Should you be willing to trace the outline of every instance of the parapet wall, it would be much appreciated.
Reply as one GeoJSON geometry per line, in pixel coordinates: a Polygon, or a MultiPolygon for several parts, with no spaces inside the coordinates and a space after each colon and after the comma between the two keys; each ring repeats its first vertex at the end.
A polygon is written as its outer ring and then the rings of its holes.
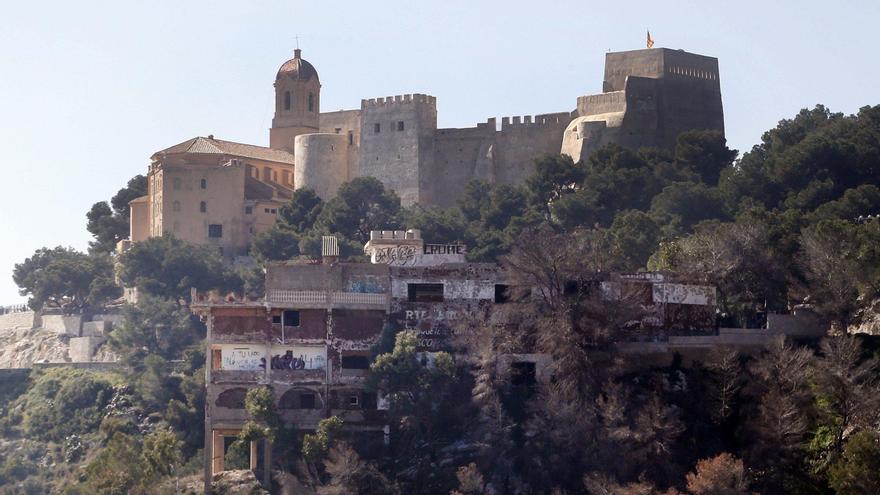
{"type": "Polygon", "coordinates": [[[396,104],[403,104],[418,103],[432,105],[436,106],[436,97],[430,95],[415,93],[367,99],[361,99],[361,108],[364,109],[396,104]]]}
{"type": "MultiPolygon", "coordinates": [[[[529,127],[565,125],[571,120],[571,114],[564,112],[559,113],[543,114],[534,115],[534,119],[531,115],[506,117],[501,117],[501,129],[502,131],[514,128],[529,127]]],[[[490,122],[494,122],[496,119],[490,119],[490,122]]]]}

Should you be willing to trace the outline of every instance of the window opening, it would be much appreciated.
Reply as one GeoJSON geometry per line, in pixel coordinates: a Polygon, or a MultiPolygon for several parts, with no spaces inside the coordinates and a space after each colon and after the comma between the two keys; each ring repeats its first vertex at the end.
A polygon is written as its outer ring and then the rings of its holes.
{"type": "Polygon", "coordinates": [[[408,286],[408,302],[442,302],[444,299],[444,287],[442,283],[410,283],[408,286]]]}

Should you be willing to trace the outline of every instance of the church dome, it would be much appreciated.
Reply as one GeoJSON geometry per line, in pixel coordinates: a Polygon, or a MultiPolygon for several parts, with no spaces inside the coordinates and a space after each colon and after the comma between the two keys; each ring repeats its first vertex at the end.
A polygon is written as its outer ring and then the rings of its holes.
{"type": "Polygon", "coordinates": [[[318,75],[313,65],[307,61],[301,58],[301,49],[295,49],[294,54],[294,58],[289,60],[282,65],[279,70],[276,79],[280,79],[283,75],[292,79],[306,81],[312,78],[318,79],[318,75]]]}

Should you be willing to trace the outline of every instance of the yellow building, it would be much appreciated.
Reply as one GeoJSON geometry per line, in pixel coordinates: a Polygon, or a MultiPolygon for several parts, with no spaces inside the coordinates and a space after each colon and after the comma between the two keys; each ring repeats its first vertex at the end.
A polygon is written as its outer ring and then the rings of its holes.
{"type": "Polygon", "coordinates": [[[279,208],[290,199],[292,193],[294,161],[293,155],[286,151],[216,139],[212,136],[194,138],[158,152],[152,156],[148,174],[148,194],[130,202],[131,214],[131,232],[130,241],[135,242],[168,233],[191,244],[217,246],[224,254],[232,256],[243,254],[248,250],[253,235],[269,229],[274,222],[279,208]]]}

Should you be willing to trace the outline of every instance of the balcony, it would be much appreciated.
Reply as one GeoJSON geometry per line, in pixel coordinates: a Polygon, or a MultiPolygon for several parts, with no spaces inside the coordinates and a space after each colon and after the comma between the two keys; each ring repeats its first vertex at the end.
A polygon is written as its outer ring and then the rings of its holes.
{"type": "Polygon", "coordinates": [[[265,380],[265,371],[261,370],[224,370],[211,370],[211,382],[215,384],[233,384],[237,383],[252,384],[259,383],[265,380]]]}
{"type": "Polygon", "coordinates": [[[273,383],[286,384],[290,384],[323,383],[326,378],[326,373],[325,369],[316,369],[288,370],[285,369],[281,370],[271,370],[271,379],[273,383]]]}
{"type": "Polygon", "coordinates": [[[388,305],[388,294],[382,293],[369,293],[334,291],[309,291],[278,289],[269,289],[267,296],[267,300],[271,306],[277,306],[304,308],[340,308],[363,309],[386,309],[388,305]]]}

